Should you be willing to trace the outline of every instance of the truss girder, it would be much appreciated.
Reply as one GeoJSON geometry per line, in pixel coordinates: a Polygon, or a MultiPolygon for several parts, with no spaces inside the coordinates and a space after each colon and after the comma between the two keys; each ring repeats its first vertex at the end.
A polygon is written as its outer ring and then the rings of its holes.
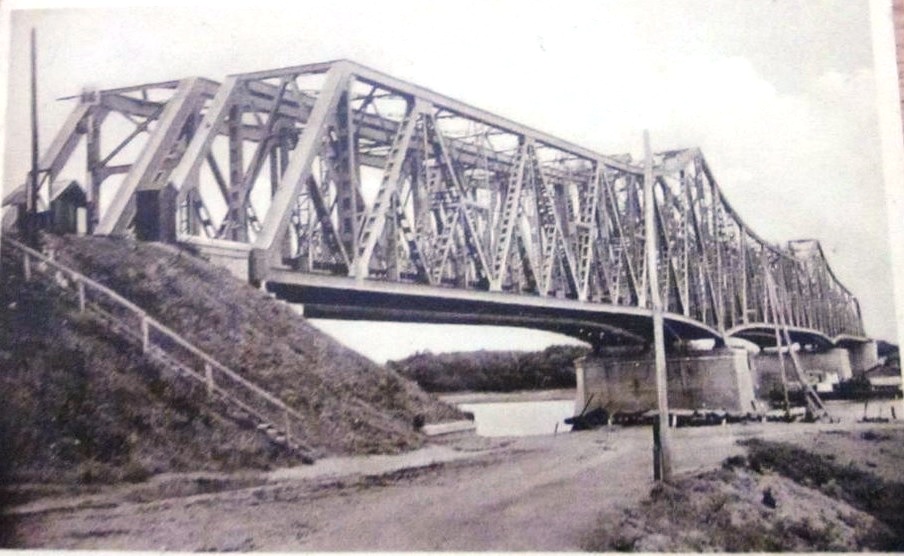
{"type": "Polygon", "coordinates": [[[666,311],[696,320],[720,332],[753,323],[770,323],[776,313],[793,326],[817,329],[829,336],[864,334],[858,301],[835,277],[817,242],[792,242],[785,246],[771,245],[747,226],[728,203],[699,149],[663,152],[654,156],[654,222],[657,241],[656,268],[647,267],[642,168],[625,156],[605,156],[345,60],[230,76],[219,86],[199,78],[84,95],[40,162],[45,183],[56,178],[84,134],[89,141],[86,185],[95,198],[101,182],[117,172],[126,174],[95,232],[122,233],[129,225],[135,191],[171,184],[187,217],[180,233],[202,233],[252,244],[252,278],[263,282],[272,269],[295,268],[299,271],[477,290],[505,291],[632,307],[648,307],[650,275],[657,272],[666,311]],[[98,142],[110,114],[122,114],[134,127],[120,146],[102,154],[98,142]],[[132,161],[122,160],[119,150],[147,135],[142,151],[132,161]],[[783,307],[771,307],[767,287],[771,280],[780,291],[783,307]]]}

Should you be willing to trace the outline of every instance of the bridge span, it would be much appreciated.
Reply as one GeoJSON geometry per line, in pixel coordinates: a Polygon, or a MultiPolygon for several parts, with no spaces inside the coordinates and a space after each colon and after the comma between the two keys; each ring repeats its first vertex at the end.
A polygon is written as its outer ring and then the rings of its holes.
{"type": "MultiPolygon", "coordinates": [[[[533,328],[568,335],[585,341],[595,346],[645,344],[652,342],[652,311],[646,308],[584,303],[576,300],[508,295],[495,292],[470,291],[393,282],[368,281],[297,273],[290,270],[273,271],[265,285],[266,290],[287,301],[303,305],[304,315],[312,318],[505,326],[533,328]]],[[[690,340],[711,340],[713,345],[724,346],[723,337],[718,331],[682,315],[666,314],[665,319],[667,340],[672,344],[690,340]]]]}
{"type": "MultiPolygon", "coordinates": [[[[868,347],[857,298],[838,281],[816,239],[771,244],[750,228],[730,205],[699,148],[664,151],[653,155],[655,265],[649,267],[644,223],[643,166],[628,155],[605,155],[350,61],[340,60],[226,76],[222,83],[198,77],[83,93],[39,163],[40,197],[56,229],[182,243],[285,300],[302,303],[309,317],[509,325],[551,330],[586,340],[599,350],[628,343],[651,343],[650,277],[655,273],[666,313],[666,333],[677,354],[690,340],[709,339],[718,351],[732,337],[777,350],[788,340],[812,352],[868,347]],[[84,158],[72,156],[84,143],[84,158]],[[789,331],[783,341],[776,328],[789,331]]],[[[22,205],[29,192],[25,185],[5,198],[4,205],[22,205]]]]}

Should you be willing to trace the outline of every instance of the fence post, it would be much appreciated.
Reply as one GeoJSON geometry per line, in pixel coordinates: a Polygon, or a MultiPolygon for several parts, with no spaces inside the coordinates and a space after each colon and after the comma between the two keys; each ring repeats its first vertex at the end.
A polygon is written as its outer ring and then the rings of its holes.
{"type": "Polygon", "coordinates": [[[291,429],[290,416],[288,410],[284,410],[285,426],[285,433],[287,445],[291,440],[291,429]]]}
{"type": "Polygon", "coordinates": [[[661,420],[657,418],[653,422],[653,426],[652,430],[653,434],[653,465],[654,481],[660,481],[663,477],[663,466],[661,440],[661,420]]]}
{"type": "Polygon", "coordinates": [[[140,314],[141,322],[141,328],[142,350],[143,353],[147,353],[149,348],[149,324],[147,316],[144,312],[140,314]]]}
{"type": "Polygon", "coordinates": [[[31,264],[29,255],[26,251],[23,255],[23,272],[25,281],[27,282],[31,280],[31,264]]]}
{"type": "Polygon", "coordinates": [[[209,397],[213,397],[215,387],[212,367],[209,362],[205,362],[204,365],[205,378],[207,387],[207,392],[209,397]]]}
{"type": "Polygon", "coordinates": [[[79,313],[85,313],[86,304],[85,287],[83,281],[80,279],[76,278],[76,282],[77,286],[78,295],[79,313]]]}

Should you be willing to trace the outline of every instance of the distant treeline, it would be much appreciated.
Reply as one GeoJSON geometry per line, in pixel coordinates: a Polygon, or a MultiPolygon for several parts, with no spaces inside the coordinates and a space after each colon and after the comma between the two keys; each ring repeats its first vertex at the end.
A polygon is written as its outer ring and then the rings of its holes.
{"type": "Polygon", "coordinates": [[[409,379],[416,381],[423,389],[432,392],[483,391],[502,392],[575,387],[575,375],[574,360],[587,354],[588,347],[560,345],[550,347],[538,352],[492,351],[461,352],[436,354],[428,352],[418,353],[400,361],[389,361],[387,365],[409,379]]]}

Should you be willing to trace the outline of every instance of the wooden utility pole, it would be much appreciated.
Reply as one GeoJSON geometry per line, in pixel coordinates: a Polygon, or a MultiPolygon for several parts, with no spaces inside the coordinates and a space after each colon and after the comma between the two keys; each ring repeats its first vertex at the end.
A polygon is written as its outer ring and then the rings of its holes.
{"type": "Polygon", "coordinates": [[[671,454],[669,440],[669,418],[667,388],[667,376],[665,352],[663,310],[658,281],[658,261],[655,222],[655,198],[653,188],[653,161],[650,143],[649,132],[644,130],[645,161],[644,174],[644,221],[648,284],[653,318],[653,331],[658,409],[658,427],[654,427],[654,478],[667,484],[671,479],[671,454]]]}
{"type": "Polygon", "coordinates": [[[37,218],[37,209],[39,189],[38,132],[37,101],[36,48],[36,32],[32,27],[30,39],[31,85],[31,173],[27,188],[26,203],[26,226],[27,242],[34,246],[37,242],[38,225],[37,218]]]}

